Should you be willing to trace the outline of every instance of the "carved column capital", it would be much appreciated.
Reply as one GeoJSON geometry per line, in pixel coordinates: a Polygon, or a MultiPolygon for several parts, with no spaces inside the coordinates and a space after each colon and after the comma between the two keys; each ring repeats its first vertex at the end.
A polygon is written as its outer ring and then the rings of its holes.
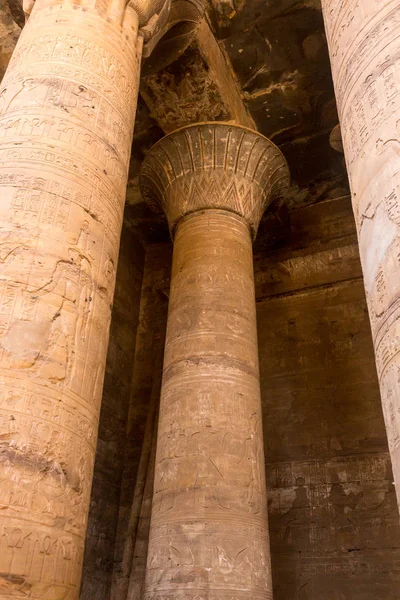
{"type": "Polygon", "coordinates": [[[289,185],[290,177],[286,162],[280,151],[272,142],[255,131],[226,123],[214,122],[194,125],[177,130],[160,140],[151,150],[144,160],[141,175],[141,188],[143,196],[150,204],[161,206],[167,217],[172,237],[178,222],[187,214],[208,209],[223,209],[240,215],[246,220],[254,238],[264,210],[271,201],[282,196],[289,185]]]}
{"type": "Polygon", "coordinates": [[[158,15],[162,12],[165,6],[169,11],[171,0],[129,0],[127,3],[137,14],[139,18],[139,22],[141,26],[148,24],[150,20],[155,16],[153,15],[158,15]]]}

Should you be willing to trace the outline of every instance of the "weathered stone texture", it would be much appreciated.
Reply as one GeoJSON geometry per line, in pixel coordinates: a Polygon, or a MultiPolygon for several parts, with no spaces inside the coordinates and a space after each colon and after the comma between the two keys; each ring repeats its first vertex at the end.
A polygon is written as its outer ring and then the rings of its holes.
{"type": "MultiPolygon", "coordinates": [[[[264,239],[255,245],[255,276],[265,445],[266,450],[274,600],[383,600],[397,600],[400,574],[399,524],[370,334],[355,229],[350,200],[346,197],[303,208],[290,214],[290,229],[282,249],[264,250],[264,239]]],[[[138,528],[139,557],[133,564],[134,581],[140,585],[144,567],[149,521],[151,488],[144,502],[144,509],[138,528]]],[[[168,289],[166,278],[170,268],[170,245],[157,247],[159,276],[164,289],[168,289]]],[[[140,600],[140,595],[134,595],[131,600],[140,600]]]]}
{"type": "Polygon", "coordinates": [[[110,321],[139,77],[138,16],[122,1],[90,4],[37,1],[17,44],[0,88],[0,266],[0,414],[2,422],[0,496],[1,513],[0,570],[1,595],[4,599],[26,594],[33,598],[78,598],[110,321]]]}
{"type": "Polygon", "coordinates": [[[352,193],[352,200],[359,241],[360,250],[384,413],[399,503],[400,503],[400,347],[399,327],[400,307],[399,275],[400,215],[399,191],[400,187],[399,153],[400,93],[400,43],[398,34],[400,25],[400,7],[397,0],[366,0],[362,2],[337,0],[331,1],[322,2],[346,160],[352,193]]]}
{"type": "MultiPolygon", "coordinates": [[[[255,275],[274,592],[274,600],[399,600],[400,564],[398,517],[365,302],[356,231],[347,197],[292,211],[297,205],[346,192],[342,158],[328,147],[329,132],[337,122],[319,1],[213,0],[217,42],[206,27],[174,65],[148,77],[143,90],[153,114],[165,131],[201,118],[246,120],[248,108],[261,131],[280,144],[296,181],[283,208],[264,219],[255,248],[255,275]],[[225,52],[234,71],[221,86],[225,52]]],[[[101,381],[97,387],[95,407],[83,404],[94,395],[77,392],[84,357],[90,370],[104,357],[124,191],[136,77],[133,45],[122,55],[130,84],[111,86],[98,69],[115,68],[113,51],[121,52],[121,37],[84,1],[79,8],[62,9],[66,22],[53,21],[51,6],[43,7],[46,19],[29,22],[0,91],[1,220],[0,227],[0,334],[5,336],[10,313],[17,327],[40,320],[51,328],[44,350],[23,357],[27,380],[0,397],[3,414],[3,449],[17,448],[12,462],[1,462],[10,477],[0,484],[4,524],[0,560],[0,598],[76,598],[95,440],[86,425],[97,427],[101,381]],[[89,306],[61,299],[60,285],[76,289],[77,277],[83,296],[87,282],[97,293],[87,297],[89,306]],[[28,511],[41,529],[21,528],[14,514],[28,511]],[[90,73],[80,64],[81,42],[100,51],[89,53],[90,73]],[[92,23],[83,34],[72,12],[92,23]],[[70,45],[54,41],[61,28],[69,34],[70,45]],[[93,336],[71,335],[75,325],[81,333],[92,324],[93,336]],[[68,370],[71,356],[79,363],[76,372],[68,370]],[[119,213],[107,200],[118,197],[119,213]],[[113,149],[101,154],[104,139],[113,149]],[[115,108],[122,120],[110,119],[115,108]],[[25,449],[31,453],[18,463],[25,449]]],[[[138,331],[135,337],[143,253],[125,231],[107,364],[81,598],[90,600],[142,600],[152,502],[155,448],[150,451],[160,380],[167,311],[171,245],[147,247],[138,331]]],[[[396,466],[399,449],[397,328],[398,306],[398,165],[400,93],[398,36],[400,12],[397,0],[326,0],[323,4],[373,330],[387,422],[396,466]]],[[[168,227],[148,212],[132,184],[124,219],[141,242],[165,241],[168,227]]],[[[144,109],[140,114],[136,148],[130,166],[133,184],[143,155],[163,133],[144,109]]],[[[0,9],[0,78],[20,32],[5,3],[0,9]]],[[[192,185],[180,194],[198,208],[198,191],[192,185]]],[[[109,3],[97,1],[95,9],[104,15],[109,3]]],[[[217,558],[229,570],[229,561],[221,552],[217,558]]],[[[180,430],[171,427],[170,433],[181,442],[180,430]]],[[[234,563],[240,578],[244,563],[234,563]]],[[[169,544],[171,562],[178,560],[169,544]]],[[[190,552],[182,557],[190,564],[190,552]]]]}
{"type": "Polygon", "coordinates": [[[203,19],[198,27],[193,40],[180,59],[167,67],[149,75],[144,74],[141,80],[141,93],[151,111],[152,115],[166,134],[186,125],[207,121],[229,121],[254,129],[254,123],[243,102],[241,91],[228,58],[223,52],[210,29],[207,19],[203,19]]]}
{"type": "Polygon", "coordinates": [[[289,175],[283,156],[269,140],[250,130],[226,124],[206,123],[176,131],[157,143],[145,159],[141,174],[141,188],[146,198],[161,205],[165,212],[174,241],[174,246],[159,418],[153,500],[144,597],[148,600],[185,597],[191,600],[226,600],[234,595],[251,600],[271,600],[272,596],[268,526],[256,328],[252,245],[263,210],[288,187],[289,175]]]}
{"type": "Polygon", "coordinates": [[[256,255],[256,285],[261,379],[272,555],[272,566],[275,600],[323,600],[327,599],[359,600],[398,599],[400,553],[398,516],[378,386],[350,198],[327,201],[292,213],[292,240],[284,250],[256,255]]]}
{"type": "MultiPolygon", "coordinates": [[[[153,245],[146,250],[135,357],[132,363],[133,374],[128,417],[126,428],[127,434],[123,459],[124,467],[121,484],[120,500],[117,535],[114,553],[113,582],[110,597],[116,600],[124,600],[129,582],[140,585],[145,571],[144,567],[140,574],[136,560],[137,538],[142,536],[143,523],[139,524],[143,503],[151,504],[151,500],[143,500],[144,487],[152,497],[152,481],[148,480],[147,472],[149,467],[151,446],[156,432],[156,420],[159,404],[168,302],[170,267],[172,247],[153,245]],[[132,566],[136,572],[131,576],[132,566]]],[[[142,560],[145,567],[146,551],[142,560]]]]}
{"type": "Polygon", "coordinates": [[[110,340],[107,358],[93,483],[85,547],[84,564],[80,600],[105,600],[109,598],[114,561],[114,547],[117,530],[120,501],[121,480],[126,449],[130,445],[127,436],[127,423],[133,375],[133,370],[142,286],[144,259],[144,251],[127,228],[123,227],[110,332],[110,340]]]}

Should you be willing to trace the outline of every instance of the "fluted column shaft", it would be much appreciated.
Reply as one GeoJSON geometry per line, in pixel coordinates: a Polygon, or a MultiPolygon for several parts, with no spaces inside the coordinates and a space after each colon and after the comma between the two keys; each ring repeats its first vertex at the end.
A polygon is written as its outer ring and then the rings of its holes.
{"type": "Polygon", "coordinates": [[[27,597],[34,599],[71,600],[78,598],[108,337],[126,185],[138,89],[141,52],[140,18],[132,1],[127,8],[124,0],[70,2],[38,0],[22,33],[0,89],[0,430],[0,599],[27,597]]]}
{"type": "Polygon", "coordinates": [[[252,238],[259,220],[250,218],[251,214],[260,216],[269,196],[262,187],[252,189],[257,171],[267,171],[279,190],[286,173],[281,155],[270,143],[252,132],[220,125],[205,125],[184,130],[166,138],[147,157],[141,182],[146,196],[150,179],[157,190],[163,187],[154,168],[169,174],[170,182],[164,181],[165,199],[158,198],[164,206],[174,235],[174,248],[157,447],[155,483],[146,582],[145,600],[175,599],[181,596],[188,600],[272,599],[272,592],[258,359],[252,248],[252,238]]]}
{"type": "Polygon", "coordinates": [[[362,264],[384,414],[394,474],[398,503],[400,503],[400,245],[400,8],[398,0],[323,0],[322,4],[329,47],[345,155],[350,182],[362,264]]]}

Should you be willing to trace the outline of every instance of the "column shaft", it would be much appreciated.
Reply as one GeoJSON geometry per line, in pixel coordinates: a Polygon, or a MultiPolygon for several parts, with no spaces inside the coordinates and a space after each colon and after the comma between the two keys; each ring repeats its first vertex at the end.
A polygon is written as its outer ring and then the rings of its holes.
{"type": "Polygon", "coordinates": [[[160,598],[170,591],[172,599],[190,589],[194,597],[226,599],[233,598],[272,599],[259,376],[252,252],[250,229],[242,217],[226,211],[207,210],[186,216],[178,225],[175,237],[156,464],[155,486],[149,551],[146,599],[160,598]]]}
{"type": "Polygon", "coordinates": [[[17,46],[0,89],[0,406],[1,432],[0,453],[0,599],[20,597],[74,600],[78,597],[109,328],[139,76],[140,44],[138,40],[138,18],[132,9],[125,10],[125,2],[66,2],[36,4],[17,46]]]}
{"type": "Polygon", "coordinates": [[[384,414],[392,460],[398,500],[400,505],[400,243],[400,8],[398,0],[322,0],[323,8],[346,160],[350,182],[368,305],[384,414]]]}

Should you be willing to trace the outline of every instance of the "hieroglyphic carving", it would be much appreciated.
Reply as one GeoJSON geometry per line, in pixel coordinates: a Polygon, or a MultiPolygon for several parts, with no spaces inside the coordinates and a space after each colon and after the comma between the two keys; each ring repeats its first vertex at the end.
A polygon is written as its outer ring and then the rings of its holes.
{"type": "Polygon", "coordinates": [[[359,0],[331,2],[324,0],[323,6],[346,159],[352,192],[353,207],[357,226],[362,263],[384,413],[399,504],[400,497],[400,332],[398,324],[400,315],[400,206],[399,202],[400,176],[399,158],[400,154],[400,7],[396,0],[359,0]]]}
{"type": "Polygon", "coordinates": [[[80,574],[83,545],[81,541],[77,541],[67,533],[63,535],[54,535],[51,530],[40,532],[15,523],[10,519],[7,525],[2,527],[0,531],[0,548],[5,569],[1,574],[1,592],[4,598],[9,598],[30,593],[32,598],[40,598],[46,595],[55,598],[66,598],[65,594],[67,590],[72,588],[80,574]],[[38,580],[38,573],[41,573],[40,584],[38,580]]]}
{"type": "Polygon", "coordinates": [[[137,96],[141,42],[138,37],[138,16],[124,1],[93,4],[38,0],[20,39],[0,88],[0,419],[0,594],[3,599],[19,596],[74,600],[78,598],[101,396],[125,192],[137,96]]]}
{"type": "Polygon", "coordinates": [[[373,546],[384,533],[385,521],[389,512],[393,514],[396,504],[392,482],[390,462],[387,453],[379,453],[375,455],[359,455],[320,460],[316,459],[272,464],[268,465],[269,510],[274,522],[273,536],[276,547],[282,550],[286,547],[302,549],[306,546],[313,557],[312,564],[318,568],[323,566],[316,563],[315,558],[331,556],[332,550],[343,548],[346,538],[350,544],[354,541],[354,530],[358,531],[358,539],[373,546]],[[371,493],[370,483],[375,483],[375,492],[371,493]],[[374,518],[365,519],[368,510],[374,518]],[[333,521],[336,527],[329,526],[333,521]],[[383,507],[382,512],[376,507],[383,507]]]}
{"type": "Polygon", "coordinates": [[[261,416],[251,234],[255,235],[263,210],[273,196],[281,194],[288,184],[288,172],[283,158],[275,147],[255,132],[222,124],[206,124],[187,128],[170,135],[155,146],[146,158],[142,174],[142,185],[150,202],[159,202],[166,212],[174,239],[174,252],[159,423],[152,516],[144,600],[185,597],[200,600],[243,598],[262,600],[272,599],[263,442],[261,416]]]}

